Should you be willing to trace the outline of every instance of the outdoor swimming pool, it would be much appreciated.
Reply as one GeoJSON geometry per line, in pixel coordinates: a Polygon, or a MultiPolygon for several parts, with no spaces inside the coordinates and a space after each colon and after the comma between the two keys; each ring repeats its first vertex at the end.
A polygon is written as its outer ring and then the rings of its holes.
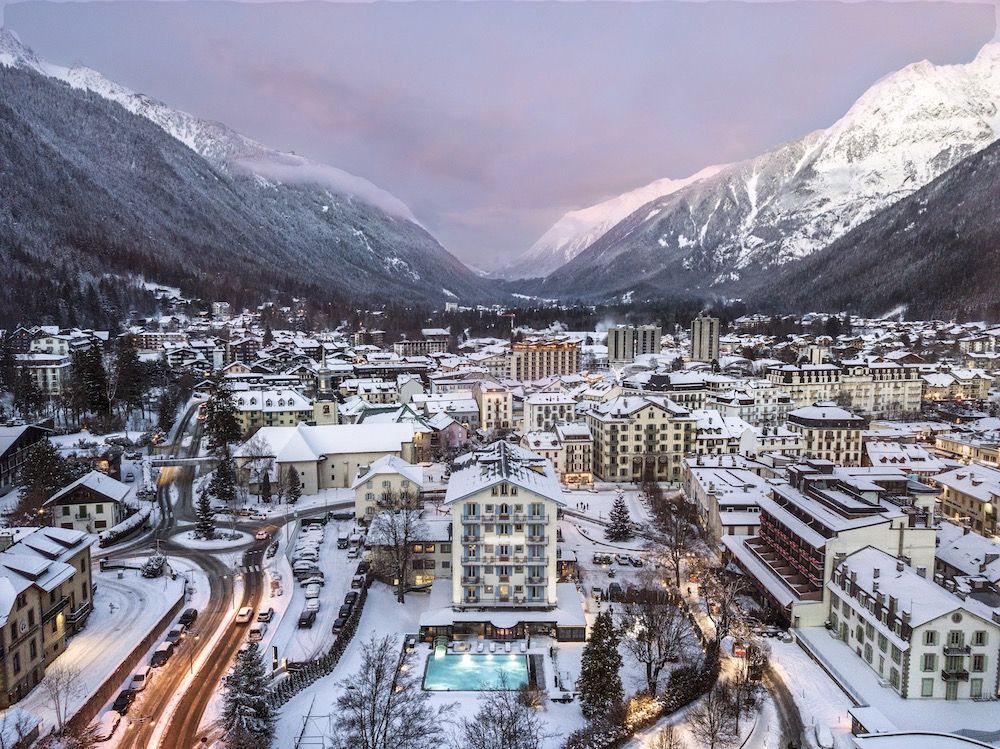
{"type": "Polygon", "coordinates": [[[424,678],[424,689],[434,691],[487,691],[497,689],[503,678],[508,689],[516,689],[528,682],[528,655],[503,653],[479,655],[473,655],[469,653],[442,655],[432,653],[429,658],[424,678]]]}

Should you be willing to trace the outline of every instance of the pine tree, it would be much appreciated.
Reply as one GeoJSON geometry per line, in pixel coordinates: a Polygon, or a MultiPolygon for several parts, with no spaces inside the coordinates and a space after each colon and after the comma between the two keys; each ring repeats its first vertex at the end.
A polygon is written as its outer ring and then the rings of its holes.
{"type": "Polygon", "coordinates": [[[257,643],[249,643],[248,647],[239,652],[232,672],[227,679],[221,720],[225,733],[225,745],[230,749],[266,749],[270,746],[274,732],[274,715],[267,699],[266,686],[266,672],[257,643]]]}
{"type": "Polygon", "coordinates": [[[197,521],[195,529],[195,537],[205,539],[214,539],[216,533],[215,512],[211,504],[210,496],[207,490],[203,489],[199,495],[196,511],[197,515],[197,521]]]}
{"type": "Polygon", "coordinates": [[[577,684],[580,695],[582,711],[586,718],[591,719],[608,713],[611,707],[623,700],[623,690],[620,674],[622,659],[618,650],[619,636],[614,627],[611,610],[598,613],[593,626],[591,636],[582,653],[581,674],[577,684]]]}
{"type": "Polygon", "coordinates": [[[616,498],[609,516],[609,524],[605,532],[606,539],[614,541],[624,541],[630,539],[633,535],[631,527],[630,515],[623,494],[619,493],[616,498]]]}
{"type": "Polygon", "coordinates": [[[298,470],[293,466],[289,469],[288,476],[288,481],[287,504],[295,504],[301,496],[302,490],[298,470]]]}
{"type": "Polygon", "coordinates": [[[222,454],[210,481],[208,489],[209,493],[228,507],[232,506],[236,499],[236,483],[237,479],[235,463],[227,443],[223,443],[222,454]]]}
{"type": "Polygon", "coordinates": [[[261,501],[265,503],[270,504],[272,500],[272,489],[269,474],[269,470],[265,469],[262,474],[260,481],[260,493],[261,501]]]}
{"type": "Polygon", "coordinates": [[[55,446],[46,438],[37,443],[28,451],[18,479],[22,489],[18,510],[38,522],[36,516],[43,503],[59,490],[79,477],[82,473],[74,469],[60,454],[55,446]]]}
{"type": "Polygon", "coordinates": [[[216,372],[212,378],[212,393],[207,403],[205,425],[205,431],[208,437],[208,449],[215,454],[226,445],[238,441],[241,435],[240,427],[236,415],[236,406],[233,394],[228,382],[220,372],[216,372]]]}
{"type": "Polygon", "coordinates": [[[173,426],[176,419],[177,405],[177,401],[171,388],[166,386],[162,392],[159,403],[158,410],[158,422],[160,429],[168,432],[173,426]]]}

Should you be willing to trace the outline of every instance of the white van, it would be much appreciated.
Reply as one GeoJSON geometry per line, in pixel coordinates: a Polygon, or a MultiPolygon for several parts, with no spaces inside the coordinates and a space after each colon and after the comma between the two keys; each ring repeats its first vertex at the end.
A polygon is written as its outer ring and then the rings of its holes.
{"type": "Polygon", "coordinates": [[[253,642],[258,642],[262,641],[267,631],[267,624],[260,622],[256,622],[250,629],[248,635],[248,641],[253,642]]]}
{"type": "Polygon", "coordinates": [[[134,691],[143,691],[154,673],[150,666],[142,666],[133,674],[128,688],[134,691]]]}
{"type": "Polygon", "coordinates": [[[320,593],[320,587],[317,583],[313,583],[305,586],[305,599],[315,599],[319,597],[320,593]]]}

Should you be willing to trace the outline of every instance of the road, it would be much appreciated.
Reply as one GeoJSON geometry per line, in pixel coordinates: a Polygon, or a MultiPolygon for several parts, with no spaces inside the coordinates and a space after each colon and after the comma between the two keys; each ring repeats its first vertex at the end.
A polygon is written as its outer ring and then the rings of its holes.
{"type": "Polygon", "coordinates": [[[782,749],[789,746],[799,747],[803,745],[805,732],[805,728],[802,722],[801,715],[785,682],[770,667],[765,670],[763,683],[773,699],[781,725],[782,732],[781,745],[782,749]]]}
{"type": "MultiPolygon", "coordinates": [[[[127,556],[157,548],[169,556],[182,559],[203,570],[209,579],[209,603],[200,611],[191,633],[165,667],[161,668],[129,715],[136,730],[126,731],[119,744],[122,749],[145,749],[157,725],[167,721],[157,745],[171,749],[201,744],[198,729],[205,711],[244,638],[246,629],[232,625],[234,609],[243,606],[258,608],[263,592],[263,578],[260,563],[268,542],[256,542],[244,552],[241,565],[245,569],[243,592],[237,606],[233,605],[233,570],[211,551],[187,549],[171,541],[170,536],[187,530],[196,520],[193,499],[194,467],[163,468],[158,482],[157,499],[161,510],[153,535],[116,549],[112,557],[127,556]],[[192,664],[197,661],[203,663],[198,673],[191,677],[192,664]],[[170,501],[171,486],[178,492],[174,506],[170,501]],[[212,635],[221,630],[224,634],[213,644],[212,635]]],[[[174,451],[180,457],[196,456],[199,448],[202,424],[194,418],[195,404],[183,414],[174,451]],[[191,437],[189,447],[181,447],[180,439],[188,433],[191,437]]]]}

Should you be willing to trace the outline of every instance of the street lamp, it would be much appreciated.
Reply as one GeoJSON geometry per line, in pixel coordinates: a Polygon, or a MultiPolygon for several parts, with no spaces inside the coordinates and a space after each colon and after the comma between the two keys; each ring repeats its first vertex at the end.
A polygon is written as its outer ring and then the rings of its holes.
{"type": "MultiPolygon", "coordinates": [[[[193,653],[195,645],[191,645],[189,648],[189,673],[193,675],[193,653]]],[[[199,642],[200,636],[196,633],[189,633],[192,637],[195,643],[199,642]]]]}
{"type": "MultiPolygon", "coordinates": [[[[138,733],[141,734],[143,726],[146,722],[149,722],[151,727],[155,725],[155,719],[149,715],[145,715],[129,720],[128,727],[131,728],[133,724],[139,724],[138,733]]],[[[145,749],[146,745],[146,739],[144,735],[142,747],[145,749]]]]}

